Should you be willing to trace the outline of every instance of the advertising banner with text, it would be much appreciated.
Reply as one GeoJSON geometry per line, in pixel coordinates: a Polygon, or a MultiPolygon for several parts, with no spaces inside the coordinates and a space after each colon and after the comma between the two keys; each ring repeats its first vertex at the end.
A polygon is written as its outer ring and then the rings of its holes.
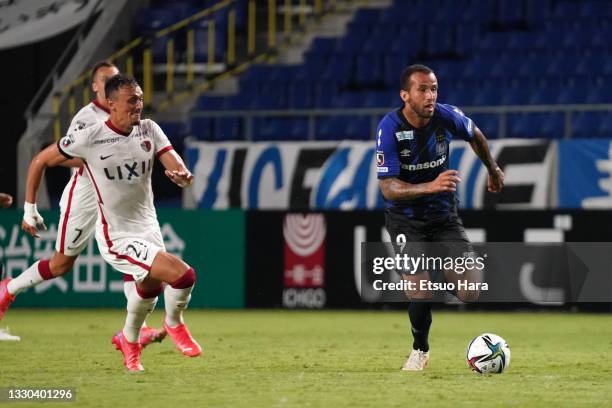
{"type": "MultiPolygon", "coordinates": [[[[379,190],[375,159],[375,143],[352,141],[333,142],[229,143],[212,143],[191,141],[186,145],[186,156],[189,167],[196,177],[192,188],[184,192],[184,207],[215,209],[238,208],[257,210],[358,210],[383,208],[384,202],[379,190]]],[[[556,145],[550,141],[528,140],[496,140],[491,142],[491,152],[506,173],[505,188],[501,194],[493,194],[486,191],[487,171],[468,144],[462,141],[451,143],[448,167],[458,170],[463,181],[458,188],[457,197],[462,208],[475,209],[493,208],[498,209],[544,209],[553,207],[556,198],[554,184],[555,179],[556,145]]]]}
{"type": "MultiPolygon", "coordinates": [[[[197,283],[193,292],[190,307],[239,308],[244,307],[244,213],[239,210],[218,211],[188,210],[165,210],[158,210],[158,216],[167,251],[180,257],[196,269],[197,283]]],[[[106,264],[92,238],[88,246],[79,257],[72,271],[65,275],[42,283],[20,294],[15,301],[14,307],[125,307],[122,274],[106,264]]],[[[14,210],[2,210],[0,214],[0,258],[5,276],[15,277],[37,260],[51,257],[54,250],[58,216],[58,212],[43,212],[48,230],[40,232],[40,238],[34,240],[20,229],[23,212],[14,210]]],[[[163,302],[163,294],[160,298],[160,306],[163,302]]]]}

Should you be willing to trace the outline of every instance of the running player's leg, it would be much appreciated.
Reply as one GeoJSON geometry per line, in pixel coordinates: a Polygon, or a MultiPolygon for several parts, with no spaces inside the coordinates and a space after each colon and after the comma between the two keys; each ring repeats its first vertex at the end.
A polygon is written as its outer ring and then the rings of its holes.
{"type": "MultiPolygon", "coordinates": [[[[159,329],[152,327],[147,326],[146,319],[142,325],[139,335],[139,340],[141,345],[145,347],[152,343],[157,342],[161,342],[165,338],[167,333],[163,328],[159,329]]],[[[124,288],[123,286],[125,298],[128,302],[131,294],[136,290],[136,283],[132,275],[127,274],[123,274],[124,288]]]]}
{"type": "MultiPolygon", "coordinates": [[[[137,327],[142,324],[156,303],[157,296],[162,290],[162,282],[168,283],[165,295],[168,320],[177,319],[182,322],[182,311],[187,305],[195,280],[195,271],[178,258],[164,251],[161,232],[159,230],[146,233],[138,238],[121,238],[110,241],[101,233],[95,236],[102,256],[114,269],[134,277],[136,284],[136,290],[128,291],[128,314],[123,330],[113,337],[113,342],[123,354],[126,367],[131,371],[141,371],[140,357],[141,349],[137,327]]],[[[164,327],[181,352],[189,357],[201,354],[201,347],[193,340],[184,322],[171,327],[165,320],[164,327]]]]}
{"type": "Polygon", "coordinates": [[[82,169],[75,171],[63,192],[60,202],[60,216],[54,254],[50,259],[43,259],[37,261],[14,279],[7,278],[0,283],[0,320],[17,294],[46,280],[52,279],[63,275],[70,271],[79,255],[86,246],[94,231],[97,215],[97,202],[88,178],[84,177],[82,169]]]}
{"type": "Polygon", "coordinates": [[[165,309],[164,327],[175,343],[177,347],[184,355],[192,357],[201,354],[201,347],[192,337],[183,320],[183,311],[187,308],[196,279],[195,270],[179,258],[166,252],[160,251],[155,257],[148,277],[168,283],[164,289],[165,309]]]}
{"type": "MultiPolygon", "coordinates": [[[[419,280],[429,280],[429,271],[414,271],[414,274],[401,274],[403,280],[416,283],[416,290],[407,292],[406,295],[409,300],[408,309],[413,339],[412,352],[402,368],[404,370],[422,370],[427,365],[429,348],[428,337],[432,322],[431,305],[429,301],[432,295],[428,290],[420,290],[419,280]]],[[[427,239],[424,231],[425,223],[420,221],[411,221],[402,216],[387,211],[386,216],[386,227],[391,237],[396,252],[403,252],[408,251],[417,255],[418,249],[414,247],[427,239]]]]}
{"type": "Polygon", "coordinates": [[[475,258],[475,253],[473,247],[468,238],[461,220],[457,215],[450,215],[437,230],[435,237],[435,241],[447,244],[448,256],[454,259],[462,259],[463,265],[457,264],[456,270],[445,270],[444,273],[446,281],[454,284],[456,288],[455,296],[460,300],[464,302],[474,302],[478,300],[479,294],[478,285],[469,285],[472,284],[483,282],[483,271],[475,267],[465,267],[467,258],[475,258]],[[459,281],[466,283],[468,285],[458,285],[459,281]]]}
{"type": "Polygon", "coordinates": [[[44,259],[37,261],[27,269],[8,283],[8,290],[11,295],[15,295],[46,280],[52,279],[63,275],[71,270],[78,256],[74,256],[62,254],[55,251],[50,259],[44,259]]]}

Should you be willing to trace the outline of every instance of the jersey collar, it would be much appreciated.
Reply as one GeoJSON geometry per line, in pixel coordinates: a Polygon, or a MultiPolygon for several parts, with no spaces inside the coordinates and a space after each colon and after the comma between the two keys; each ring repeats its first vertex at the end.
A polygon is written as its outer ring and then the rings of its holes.
{"type": "Polygon", "coordinates": [[[111,130],[120,135],[125,136],[129,136],[130,134],[129,132],[127,133],[115,127],[112,123],[110,119],[108,119],[105,123],[111,130]]]}
{"type": "Polygon", "coordinates": [[[436,108],[435,106],[434,108],[434,113],[428,124],[423,127],[419,128],[417,128],[410,124],[407,119],[404,115],[402,111],[403,110],[403,106],[398,109],[397,108],[396,114],[401,124],[409,130],[422,131],[429,128],[433,122],[436,117],[438,112],[436,108]]]}

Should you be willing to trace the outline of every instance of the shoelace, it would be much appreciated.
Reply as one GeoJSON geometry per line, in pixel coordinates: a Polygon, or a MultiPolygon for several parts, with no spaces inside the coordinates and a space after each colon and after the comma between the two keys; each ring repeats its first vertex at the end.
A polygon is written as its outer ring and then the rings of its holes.
{"type": "MultiPolygon", "coordinates": [[[[128,353],[127,365],[130,366],[137,365],[138,363],[138,358],[139,356],[137,350],[136,352],[132,352],[128,353]]],[[[134,350],[132,349],[134,348],[130,347],[130,351],[134,350]]]]}

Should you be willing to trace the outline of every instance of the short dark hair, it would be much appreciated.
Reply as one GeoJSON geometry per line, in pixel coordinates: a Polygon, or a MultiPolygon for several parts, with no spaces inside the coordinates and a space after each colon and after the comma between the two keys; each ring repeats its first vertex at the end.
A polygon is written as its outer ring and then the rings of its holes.
{"type": "Polygon", "coordinates": [[[118,91],[120,88],[129,86],[134,87],[139,86],[138,82],[131,76],[124,74],[118,74],[108,79],[105,84],[105,94],[107,99],[111,99],[114,93],[118,91]]]}
{"type": "Polygon", "coordinates": [[[98,70],[105,67],[108,68],[115,67],[116,69],[116,65],[110,62],[106,61],[101,61],[97,63],[96,63],[92,69],[91,74],[91,82],[93,83],[98,70]]]}
{"type": "Polygon", "coordinates": [[[402,72],[400,78],[400,89],[408,91],[410,87],[410,79],[413,74],[417,72],[428,74],[433,73],[432,69],[424,65],[420,64],[414,64],[405,68],[402,72]]]}

